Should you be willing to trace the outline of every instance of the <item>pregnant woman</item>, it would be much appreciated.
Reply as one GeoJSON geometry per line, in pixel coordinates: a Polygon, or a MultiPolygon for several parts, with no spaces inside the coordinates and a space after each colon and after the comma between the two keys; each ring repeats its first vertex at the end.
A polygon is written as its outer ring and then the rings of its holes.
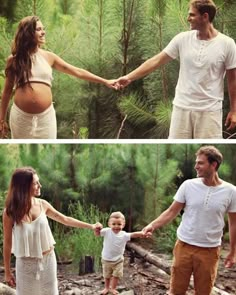
{"type": "Polygon", "coordinates": [[[56,116],[52,101],[52,96],[51,87],[53,78],[52,75],[52,68],[65,73],[90,82],[101,83],[110,88],[116,88],[113,80],[106,80],[83,69],[71,65],[67,63],[54,53],[42,49],[41,47],[45,42],[45,30],[41,21],[37,16],[27,16],[20,21],[14,40],[12,47],[12,54],[8,57],[5,71],[6,77],[2,97],[0,116],[0,134],[3,139],[6,136],[8,128],[6,121],[6,115],[10,99],[15,89],[14,100],[10,113],[10,121],[11,137],[14,139],[56,139],[57,135],[57,127],[56,116]]]}

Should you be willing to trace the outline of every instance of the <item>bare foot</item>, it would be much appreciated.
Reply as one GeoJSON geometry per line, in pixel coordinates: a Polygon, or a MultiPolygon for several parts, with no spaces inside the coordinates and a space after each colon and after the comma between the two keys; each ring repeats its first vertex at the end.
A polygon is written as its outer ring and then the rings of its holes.
{"type": "Polygon", "coordinates": [[[111,294],[116,295],[120,293],[118,291],[114,289],[110,289],[111,294]]]}
{"type": "Polygon", "coordinates": [[[105,295],[109,293],[109,289],[106,288],[100,292],[101,295],[105,295]]]}

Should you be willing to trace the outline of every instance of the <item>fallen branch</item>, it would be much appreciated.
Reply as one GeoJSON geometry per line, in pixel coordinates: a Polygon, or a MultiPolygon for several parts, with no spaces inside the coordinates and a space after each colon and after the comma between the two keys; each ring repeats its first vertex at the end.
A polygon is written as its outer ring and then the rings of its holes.
{"type": "Polygon", "coordinates": [[[127,249],[132,250],[133,250],[140,256],[148,262],[156,266],[161,269],[169,275],[170,275],[170,265],[167,263],[162,259],[160,259],[160,258],[144,249],[140,246],[131,242],[128,242],[127,245],[127,249]]]}

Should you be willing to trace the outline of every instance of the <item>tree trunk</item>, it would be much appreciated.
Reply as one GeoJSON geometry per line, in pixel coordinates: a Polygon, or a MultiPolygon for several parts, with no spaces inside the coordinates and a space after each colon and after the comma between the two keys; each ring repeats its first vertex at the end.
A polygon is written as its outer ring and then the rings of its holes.
{"type": "Polygon", "coordinates": [[[89,273],[94,273],[94,257],[92,256],[85,255],[87,256],[82,257],[80,261],[79,270],[79,275],[83,275],[89,273]]]}

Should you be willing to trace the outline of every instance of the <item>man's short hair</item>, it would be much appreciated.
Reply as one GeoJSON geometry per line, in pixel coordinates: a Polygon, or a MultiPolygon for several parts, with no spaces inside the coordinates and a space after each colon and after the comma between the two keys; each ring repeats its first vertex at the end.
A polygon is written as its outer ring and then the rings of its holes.
{"type": "Polygon", "coordinates": [[[190,0],[190,6],[192,6],[198,10],[201,15],[204,15],[202,14],[207,13],[209,16],[209,21],[212,23],[216,14],[217,9],[215,3],[211,0],[190,0]]]}
{"type": "Polygon", "coordinates": [[[208,161],[210,164],[214,162],[218,163],[217,164],[216,171],[219,168],[223,160],[223,157],[221,153],[216,147],[212,146],[203,146],[196,152],[196,156],[204,154],[202,155],[205,155],[207,157],[208,161]]]}

